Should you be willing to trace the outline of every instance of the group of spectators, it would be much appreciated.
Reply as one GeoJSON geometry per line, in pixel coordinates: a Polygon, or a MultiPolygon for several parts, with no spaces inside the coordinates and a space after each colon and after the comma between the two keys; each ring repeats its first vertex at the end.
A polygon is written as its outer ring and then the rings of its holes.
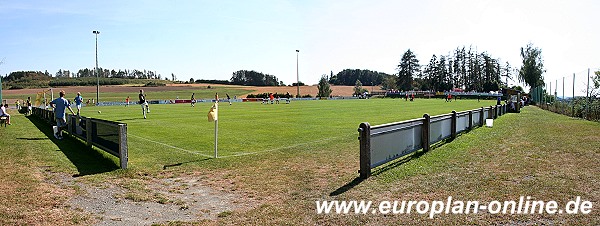
{"type": "MultiPolygon", "coordinates": [[[[61,90],[57,99],[51,101],[48,105],[54,109],[55,120],[57,127],[57,132],[53,135],[58,139],[62,139],[62,131],[66,125],[66,117],[65,113],[66,109],[70,110],[72,114],[75,114],[71,107],[69,100],[65,99],[65,91],[61,90]]],[[[6,103],[0,107],[0,116],[7,117],[7,124],[10,125],[10,116],[7,111],[8,107],[6,103]]],[[[79,91],[74,99],[74,101],[77,107],[77,115],[79,115],[83,99],[79,91]]],[[[26,108],[25,114],[29,116],[32,112],[32,102],[29,96],[25,102],[26,108]]],[[[18,99],[15,103],[17,111],[22,112],[23,106],[21,106],[21,103],[18,99]]]]}
{"type": "MultiPolygon", "coordinates": [[[[9,105],[5,102],[7,101],[5,99],[4,104],[0,104],[0,117],[6,117],[6,123],[9,125],[11,125],[10,118],[11,117],[9,113],[8,115],[8,109],[9,105]]],[[[26,103],[26,110],[25,114],[27,115],[31,114],[32,106],[31,99],[29,96],[26,101],[22,101],[26,103]]],[[[15,103],[17,111],[21,112],[23,108],[21,105],[21,101],[17,100],[15,103]]]]}

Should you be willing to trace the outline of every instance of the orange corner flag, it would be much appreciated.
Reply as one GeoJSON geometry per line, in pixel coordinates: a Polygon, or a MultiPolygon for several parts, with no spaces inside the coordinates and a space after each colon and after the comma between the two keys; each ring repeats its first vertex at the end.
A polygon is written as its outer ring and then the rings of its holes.
{"type": "Polygon", "coordinates": [[[208,121],[210,122],[217,121],[218,119],[218,102],[215,102],[211,108],[210,109],[208,113],[208,121]]]}

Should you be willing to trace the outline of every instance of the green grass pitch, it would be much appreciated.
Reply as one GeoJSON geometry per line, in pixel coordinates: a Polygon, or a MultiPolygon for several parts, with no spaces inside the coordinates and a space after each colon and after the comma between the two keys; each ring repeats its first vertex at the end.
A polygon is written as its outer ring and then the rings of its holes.
{"type": "MultiPolygon", "coordinates": [[[[448,103],[440,99],[418,99],[414,102],[406,101],[402,99],[372,99],[368,100],[340,100],[294,101],[290,104],[272,104],[264,105],[256,102],[236,103],[229,105],[226,101],[219,104],[219,135],[218,152],[220,158],[237,159],[250,155],[272,155],[282,152],[298,152],[318,149],[321,144],[334,144],[342,142],[356,142],[356,154],[358,154],[357,127],[362,122],[368,122],[374,125],[422,117],[424,113],[435,115],[449,113],[453,110],[459,111],[494,105],[494,101],[461,100],[448,103]]],[[[176,162],[183,162],[212,157],[214,153],[214,122],[207,122],[207,114],[213,103],[197,103],[194,108],[187,104],[151,105],[147,120],[143,118],[140,105],[121,106],[83,107],[81,115],[126,123],[128,127],[129,162],[133,167],[152,168],[176,162]]],[[[354,154],[352,149],[347,154],[354,154]]]]}

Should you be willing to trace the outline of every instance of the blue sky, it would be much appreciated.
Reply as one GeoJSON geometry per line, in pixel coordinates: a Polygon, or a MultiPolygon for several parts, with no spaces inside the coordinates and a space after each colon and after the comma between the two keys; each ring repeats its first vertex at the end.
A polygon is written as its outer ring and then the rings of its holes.
{"type": "Polygon", "coordinates": [[[574,73],[585,74],[584,69],[599,67],[597,54],[600,49],[600,35],[596,13],[600,11],[600,4],[596,1],[493,1],[463,0],[385,1],[334,0],[324,1],[309,0],[289,1],[270,0],[258,1],[12,1],[0,0],[0,59],[4,62],[0,67],[0,75],[21,70],[47,70],[51,73],[64,69],[75,71],[81,68],[93,68],[95,64],[95,37],[91,31],[99,29],[99,66],[108,69],[145,69],[155,71],[164,77],[174,73],[179,80],[200,79],[229,79],[235,70],[254,70],[274,75],[287,84],[296,81],[296,49],[300,50],[299,57],[300,81],[315,85],[322,74],[336,73],[344,69],[369,69],[393,74],[402,55],[409,47],[424,65],[433,55],[447,54],[458,46],[472,46],[516,67],[520,66],[520,48],[531,42],[542,50],[547,72],[544,77],[553,81],[574,73]]]}

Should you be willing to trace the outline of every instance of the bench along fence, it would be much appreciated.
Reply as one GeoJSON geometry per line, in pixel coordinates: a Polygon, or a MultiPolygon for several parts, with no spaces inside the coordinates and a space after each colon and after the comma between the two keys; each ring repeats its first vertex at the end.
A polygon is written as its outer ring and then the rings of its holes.
{"type": "Polygon", "coordinates": [[[488,107],[459,112],[453,111],[449,114],[430,116],[426,113],[422,118],[374,126],[370,126],[369,122],[361,123],[358,128],[360,144],[360,178],[365,179],[369,177],[372,169],[421,149],[428,151],[432,143],[433,144],[449,138],[454,139],[460,133],[485,124],[485,119],[494,119],[507,113],[507,105],[497,105],[488,107]]]}
{"type": "MultiPolygon", "coordinates": [[[[68,133],[85,141],[88,146],[95,146],[119,158],[121,168],[126,169],[128,162],[127,126],[128,124],[80,116],[79,118],[75,115],[68,115],[67,120],[67,131],[68,133]]],[[[54,111],[35,107],[31,110],[33,114],[47,121],[52,125],[55,125],[54,111]]]]}

